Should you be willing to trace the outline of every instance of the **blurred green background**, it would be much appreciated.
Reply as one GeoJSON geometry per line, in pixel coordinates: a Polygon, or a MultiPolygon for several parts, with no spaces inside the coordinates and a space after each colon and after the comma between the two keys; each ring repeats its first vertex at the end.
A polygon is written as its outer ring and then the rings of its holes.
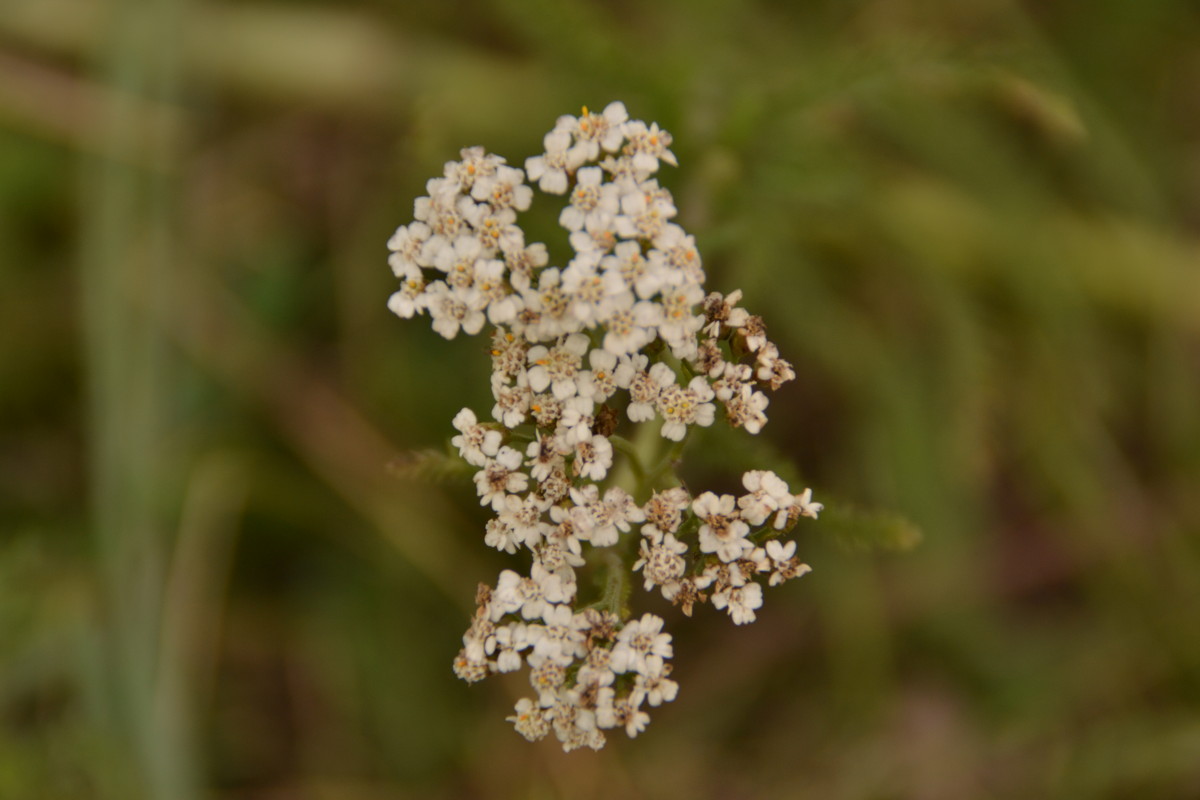
{"type": "Polygon", "coordinates": [[[0,798],[676,798],[1197,798],[1200,787],[1200,11],[1186,0],[1028,1],[445,0],[441,2],[3,0],[0,12],[0,798]],[[764,434],[695,442],[686,456],[708,481],[729,481],[729,461],[782,452],[828,506],[887,510],[915,522],[924,540],[908,552],[840,546],[820,522],[799,531],[812,576],[769,592],[758,623],[741,629],[708,608],[689,621],[670,611],[681,694],[638,740],[565,756],[552,741],[529,746],[504,721],[522,680],[461,684],[450,672],[475,589],[509,562],[487,551],[471,486],[407,479],[406,451],[442,446],[459,407],[488,411],[487,358],[480,340],[447,341],[384,308],[394,285],[383,244],[431,177],[464,146],[481,144],[521,166],[559,115],[616,100],[674,133],[681,167],[663,175],[700,246],[713,290],[741,288],[801,377],[774,397],[764,434]]]}

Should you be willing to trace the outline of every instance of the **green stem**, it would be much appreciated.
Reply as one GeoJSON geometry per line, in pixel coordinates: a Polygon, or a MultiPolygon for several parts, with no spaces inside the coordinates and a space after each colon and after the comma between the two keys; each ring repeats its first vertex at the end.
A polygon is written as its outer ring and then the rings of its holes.
{"type": "MultiPolygon", "coordinates": [[[[609,438],[615,449],[625,456],[610,474],[610,484],[625,489],[639,503],[648,499],[657,478],[664,468],[661,462],[662,440],[657,425],[641,424],[632,440],[613,434],[609,438]],[[647,464],[659,464],[654,473],[647,470],[647,464]]],[[[600,599],[592,605],[622,618],[632,588],[630,581],[630,568],[638,536],[625,536],[614,547],[603,550],[604,587],[600,599]]],[[[673,447],[667,455],[665,463],[669,466],[678,455],[673,447]]]]}
{"type": "Polygon", "coordinates": [[[605,564],[607,571],[604,590],[599,603],[601,609],[608,611],[618,618],[622,618],[627,599],[631,588],[628,579],[629,571],[620,556],[611,549],[605,552],[605,564]]]}
{"type": "Polygon", "coordinates": [[[646,490],[652,490],[658,487],[661,479],[669,473],[673,481],[670,485],[677,485],[681,483],[675,472],[675,466],[679,461],[690,435],[691,429],[689,428],[683,439],[672,444],[663,457],[654,468],[646,477],[646,490]]]}
{"type": "MultiPolygon", "coordinates": [[[[644,486],[647,482],[647,474],[639,454],[637,445],[623,437],[614,434],[609,437],[610,442],[616,450],[626,456],[628,466],[632,473],[637,487],[644,486]]],[[[617,477],[613,480],[618,486],[621,482],[617,477]]]]}
{"type": "Polygon", "coordinates": [[[173,104],[184,95],[181,55],[190,0],[162,0],[152,3],[121,0],[110,4],[109,35],[101,40],[98,81],[106,88],[90,134],[97,154],[85,162],[82,196],[81,297],[89,411],[91,510],[98,558],[104,633],[101,669],[92,700],[112,743],[113,763],[97,793],[100,797],[189,799],[201,797],[201,771],[192,742],[192,690],[180,651],[191,651],[182,631],[167,631],[165,580],[179,502],[177,487],[187,438],[172,422],[180,401],[175,361],[163,327],[175,300],[172,278],[186,260],[174,245],[180,187],[174,180],[185,142],[171,128],[142,128],[131,109],[144,104],[173,104]],[[138,150],[137,170],[124,155],[138,150]]]}

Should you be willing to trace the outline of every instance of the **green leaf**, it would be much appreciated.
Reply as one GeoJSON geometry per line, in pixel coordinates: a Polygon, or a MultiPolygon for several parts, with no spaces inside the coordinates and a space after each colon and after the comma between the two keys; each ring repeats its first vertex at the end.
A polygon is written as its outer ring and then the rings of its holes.
{"type": "Polygon", "coordinates": [[[917,525],[899,513],[879,510],[861,510],[840,502],[830,502],[821,513],[816,532],[824,536],[840,549],[848,553],[907,552],[919,545],[923,538],[923,533],[917,525]]]}
{"type": "Polygon", "coordinates": [[[469,481],[477,469],[456,454],[430,449],[405,452],[387,464],[387,469],[392,475],[406,481],[440,484],[469,481]]]}

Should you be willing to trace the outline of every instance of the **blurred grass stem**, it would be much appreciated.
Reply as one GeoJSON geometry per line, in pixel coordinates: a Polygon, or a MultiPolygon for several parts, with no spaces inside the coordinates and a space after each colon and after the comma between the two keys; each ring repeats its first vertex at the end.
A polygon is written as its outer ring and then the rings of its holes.
{"type": "Polygon", "coordinates": [[[103,685],[109,696],[92,699],[107,726],[117,733],[126,764],[111,792],[116,796],[190,799],[198,796],[196,770],[182,727],[181,697],[164,695],[164,688],[179,685],[160,669],[164,560],[173,513],[173,465],[166,436],[170,405],[169,356],[154,316],[143,312],[144,305],[167,305],[172,289],[166,267],[172,263],[172,187],[165,175],[178,155],[170,137],[154,136],[142,139],[146,162],[162,168],[137,172],[120,159],[141,133],[133,97],[176,97],[180,77],[177,59],[183,0],[144,3],[114,2],[110,35],[97,59],[105,81],[121,90],[112,92],[98,118],[98,156],[87,160],[82,198],[85,224],[82,235],[81,280],[89,404],[91,501],[96,542],[101,562],[101,625],[106,632],[103,685]]]}

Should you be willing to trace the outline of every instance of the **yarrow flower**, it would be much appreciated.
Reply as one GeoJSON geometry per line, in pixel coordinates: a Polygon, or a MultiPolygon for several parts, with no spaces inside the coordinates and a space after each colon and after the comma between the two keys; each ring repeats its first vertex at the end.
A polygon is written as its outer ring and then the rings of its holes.
{"type": "Polygon", "coordinates": [[[756,435],[767,421],[768,394],[796,376],[767,335],[763,320],[740,307],[742,292],[708,292],[696,240],[679,225],[673,196],[656,180],[661,164],[677,165],[668,131],[630,118],[623,104],[615,101],[601,111],[562,116],[543,140],[543,151],[517,168],[480,147],[464,148],[414,203],[414,221],[399,227],[388,241],[389,264],[400,285],[387,304],[400,318],[426,317],[444,338],[486,333],[491,343],[491,420],[466,407],[454,416],[452,444],[472,468],[479,502],[493,513],[484,530],[485,545],[532,560],[527,575],[508,568],[477,592],[475,613],[452,667],[467,682],[527,668],[532,696],[520,699],[508,720],[530,741],[554,734],[566,750],[603,747],[610,729],[634,737],[646,730],[650,709],[675,699],[679,686],[671,677],[674,648],[662,617],[629,610],[630,586],[638,581],[690,614],[705,601],[740,625],[754,622],[764,590],[808,573],[793,540],[782,539],[803,518],[816,518],[822,509],[807,488],[796,495],[774,471],[750,470],[741,477],[746,494],[689,493],[672,471],[692,430],[722,420],[756,435]],[[565,264],[551,265],[544,243],[527,241],[518,216],[531,207],[534,187],[567,200],[558,218],[574,256],[565,264]],[[597,597],[582,595],[576,571],[587,565],[599,571],[606,589],[597,597]],[[659,466],[643,462],[657,447],[659,466]]]}

